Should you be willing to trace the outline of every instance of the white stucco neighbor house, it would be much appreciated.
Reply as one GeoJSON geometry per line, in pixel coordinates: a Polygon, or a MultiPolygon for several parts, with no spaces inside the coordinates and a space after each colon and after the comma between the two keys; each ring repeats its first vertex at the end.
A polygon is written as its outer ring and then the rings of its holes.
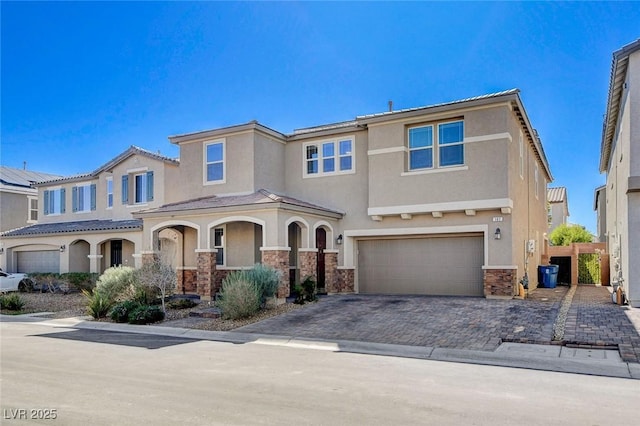
{"type": "Polygon", "coordinates": [[[548,215],[549,233],[550,233],[561,224],[567,224],[567,220],[569,216],[568,200],[567,189],[564,187],[547,188],[548,215]]]}
{"type": "Polygon", "coordinates": [[[635,307],[640,307],[640,39],[614,52],[601,145],[600,172],[606,174],[606,186],[604,190],[606,197],[606,239],[611,259],[611,284],[622,286],[631,305],[635,307]]]}

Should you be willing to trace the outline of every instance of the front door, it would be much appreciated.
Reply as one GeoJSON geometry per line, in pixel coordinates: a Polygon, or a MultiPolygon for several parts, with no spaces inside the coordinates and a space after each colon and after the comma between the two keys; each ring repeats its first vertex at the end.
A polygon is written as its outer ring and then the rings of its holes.
{"type": "Polygon", "coordinates": [[[316,248],[318,249],[317,268],[317,289],[318,293],[326,293],[325,284],[325,262],[324,251],[326,248],[326,231],[322,228],[316,228],[316,248]]]}
{"type": "Polygon", "coordinates": [[[122,240],[112,240],[110,244],[110,267],[122,265],[122,240]]]}

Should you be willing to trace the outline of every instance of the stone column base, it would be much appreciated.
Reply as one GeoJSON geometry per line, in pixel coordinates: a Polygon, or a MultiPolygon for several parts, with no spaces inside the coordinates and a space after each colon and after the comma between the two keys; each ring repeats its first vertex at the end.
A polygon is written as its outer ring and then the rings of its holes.
{"type": "Polygon", "coordinates": [[[487,298],[513,298],[517,293],[517,268],[484,268],[484,296],[487,298]]]}
{"type": "Polygon", "coordinates": [[[262,263],[277,270],[281,273],[277,296],[278,299],[284,299],[289,296],[290,292],[289,279],[289,256],[290,248],[263,248],[260,249],[262,253],[262,263]]]}

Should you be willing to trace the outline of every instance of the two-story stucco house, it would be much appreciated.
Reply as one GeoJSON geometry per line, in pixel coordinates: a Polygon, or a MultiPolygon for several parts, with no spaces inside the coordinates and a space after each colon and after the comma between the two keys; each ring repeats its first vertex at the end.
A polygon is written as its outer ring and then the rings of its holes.
{"type": "Polygon", "coordinates": [[[567,224],[567,220],[569,216],[567,189],[564,187],[547,188],[548,216],[548,232],[549,234],[560,225],[567,224]]]}
{"type": "Polygon", "coordinates": [[[330,293],[343,292],[454,295],[511,297],[517,292],[517,282],[526,274],[535,278],[547,230],[547,185],[552,178],[539,137],[530,123],[517,90],[424,107],[359,116],[353,120],[281,133],[256,122],[169,137],[180,148],[180,166],[165,170],[165,204],[136,211],[132,216],[143,221],[142,257],[165,253],[178,271],[179,291],[197,293],[206,298],[213,297],[227,271],[249,267],[259,261],[282,271],[280,297],[288,296],[292,284],[310,275],[317,279],[320,288],[330,293]]]}
{"type": "Polygon", "coordinates": [[[38,191],[32,187],[33,183],[44,180],[60,178],[62,176],[53,174],[27,170],[25,165],[25,169],[19,169],[6,166],[0,166],[0,232],[8,231],[26,226],[30,224],[34,224],[38,222],[38,191]]]}
{"type": "Polygon", "coordinates": [[[1,237],[4,255],[0,260],[0,266],[7,271],[32,272],[101,272],[111,266],[123,264],[133,266],[140,265],[140,254],[142,243],[142,221],[131,216],[138,209],[156,207],[165,203],[163,187],[167,172],[178,167],[179,161],[132,146],[117,157],[90,173],[75,176],[44,179],[33,184],[38,194],[38,223],[3,233],[1,237]]]}
{"type": "Polygon", "coordinates": [[[614,52],[606,111],[601,145],[600,172],[606,172],[606,187],[603,192],[606,198],[606,238],[611,259],[611,270],[612,284],[622,286],[631,305],[635,307],[640,306],[640,142],[640,39],[614,52]]]}

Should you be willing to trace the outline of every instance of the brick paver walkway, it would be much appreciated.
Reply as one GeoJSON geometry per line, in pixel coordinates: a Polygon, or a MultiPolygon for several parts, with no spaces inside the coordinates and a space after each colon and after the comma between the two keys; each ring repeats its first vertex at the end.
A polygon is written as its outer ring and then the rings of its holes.
{"type": "MultiPolygon", "coordinates": [[[[624,361],[637,363],[640,358],[640,324],[634,327],[628,313],[639,311],[613,304],[607,287],[579,286],[574,295],[566,318],[563,341],[554,341],[554,328],[558,315],[563,298],[567,295],[569,287],[558,287],[554,289],[539,288],[532,291],[526,300],[498,300],[479,298],[450,297],[361,295],[336,295],[322,298],[319,302],[294,311],[234,330],[238,332],[258,333],[333,340],[348,340],[395,344],[492,351],[503,342],[574,345],[584,347],[618,347],[624,361]]],[[[635,318],[640,319],[640,313],[635,318]]]]}
{"type": "Polygon", "coordinates": [[[640,330],[636,329],[628,314],[633,310],[629,307],[612,304],[609,288],[590,285],[579,285],[575,294],[567,316],[563,343],[586,347],[618,346],[622,359],[629,362],[640,362],[640,330]]]}

